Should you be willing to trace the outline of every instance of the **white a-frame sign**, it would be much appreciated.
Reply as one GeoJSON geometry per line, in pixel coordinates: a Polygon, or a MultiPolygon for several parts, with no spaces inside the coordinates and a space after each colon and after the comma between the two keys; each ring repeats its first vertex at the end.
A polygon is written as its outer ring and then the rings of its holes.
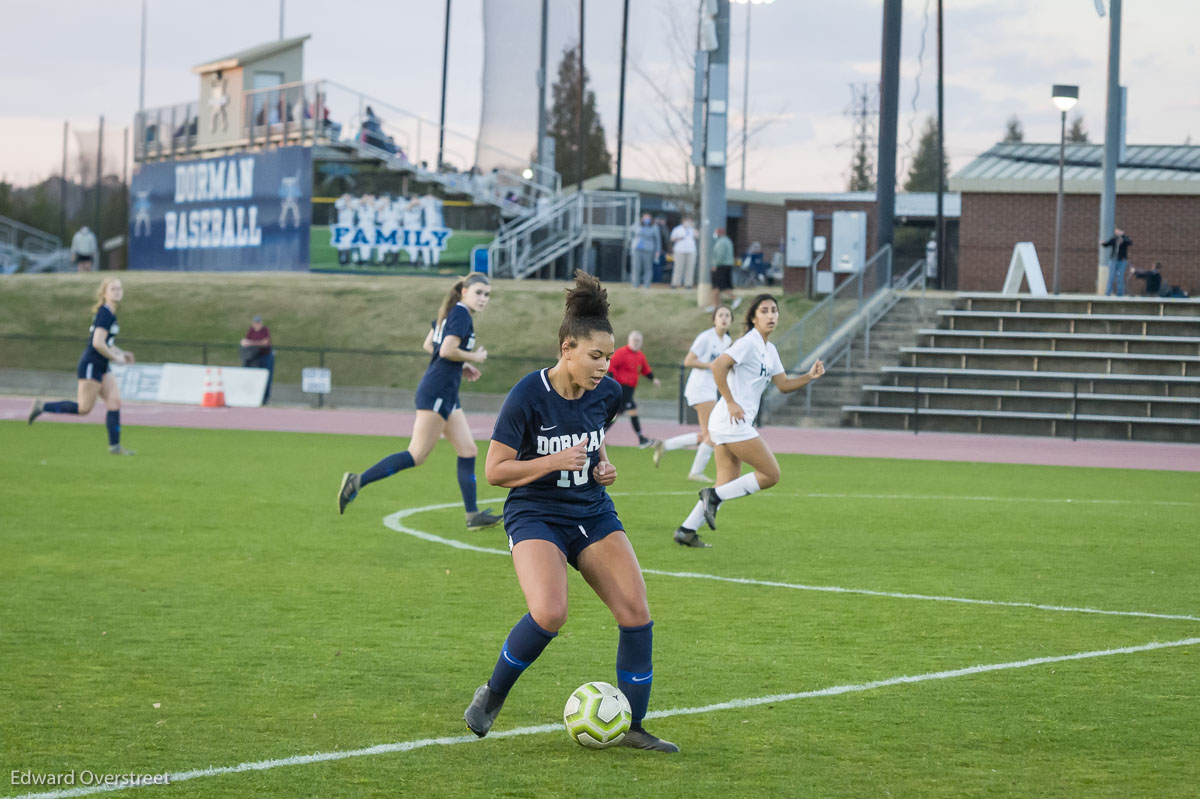
{"type": "Polygon", "coordinates": [[[1034,296],[1046,296],[1047,292],[1042,271],[1033,242],[1020,242],[1015,245],[1001,294],[1014,295],[1020,293],[1023,276],[1028,284],[1030,294],[1034,296]]]}

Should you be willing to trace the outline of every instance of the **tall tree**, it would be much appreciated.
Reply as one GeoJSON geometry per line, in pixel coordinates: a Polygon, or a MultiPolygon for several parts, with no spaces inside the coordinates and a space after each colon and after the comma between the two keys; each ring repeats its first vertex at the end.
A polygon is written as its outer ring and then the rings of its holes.
{"type": "Polygon", "coordinates": [[[874,166],[868,146],[868,142],[864,139],[860,139],[856,144],[851,166],[851,171],[848,183],[848,191],[873,191],[876,187],[875,181],[874,166]]]}
{"type": "Polygon", "coordinates": [[[934,117],[927,117],[920,136],[917,152],[913,158],[904,188],[909,192],[935,192],[938,188],[939,172],[943,188],[947,187],[948,166],[944,152],[942,162],[939,169],[937,153],[937,126],[934,117]]]}
{"type": "Polygon", "coordinates": [[[1076,115],[1066,133],[1066,141],[1072,143],[1089,143],[1089,135],[1084,125],[1082,115],[1076,115]]]}
{"type": "MultiPolygon", "coordinates": [[[[578,119],[580,89],[579,74],[579,49],[577,45],[565,49],[559,65],[557,78],[552,88],[552,103],[547,123],[549,134],[555,139],[555,169],[561,174],[563,186],[579,182],[578,167],[579,136],[578,119]]],[[[588,88],[589,78],[586,69],[583,74],[584,92],[583,117],[584,139],[584,178],[612,173],[612,160],[606,146],[605,134],[596,105],[595,93],[588,88]]]]}
{"type": "Polygon", "coordinates": [[[1002,142],[1007,143],[1019,143],[1024,141],[1024,134],[1023,127],[1017,116],[1013,115],[1007,120],[1005,133],[1002,142]]]}

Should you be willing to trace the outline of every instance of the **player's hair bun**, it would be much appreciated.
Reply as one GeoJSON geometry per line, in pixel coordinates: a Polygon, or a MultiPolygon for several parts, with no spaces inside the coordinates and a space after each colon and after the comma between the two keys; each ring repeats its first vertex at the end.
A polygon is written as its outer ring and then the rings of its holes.
{"type": "Polygon", "coordinates": [[[581,318],[593,318],[597,317],[607,319],[609,308],[606,291],[597,278],[580,270],[576,270],[575,277],[575,286],[566,290],[566,315],[581,318]]]}
{"type": "Polygon", "coordinates": [[[566,310],[559,334],[559,342],[587,337],[596,331],[614,333],[608,318],[609,306],[606,291],[597,278],[580,270],[576,270],[574,287],[567,289],[565,301],[566,310]]]}

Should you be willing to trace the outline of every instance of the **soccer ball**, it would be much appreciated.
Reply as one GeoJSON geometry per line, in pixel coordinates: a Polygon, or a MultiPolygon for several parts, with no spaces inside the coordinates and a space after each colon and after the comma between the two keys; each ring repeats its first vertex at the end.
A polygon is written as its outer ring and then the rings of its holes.
{"type": "Polygon", "coordinates": [[[620,690],[607,682],[589,682],[576,689],[567,700],[564,710],[564,723],[568,733],[577,743],[588,748],[601,749],[616,745],[623,739],[631,721],[631,712],[628,700],[620,690]]]}

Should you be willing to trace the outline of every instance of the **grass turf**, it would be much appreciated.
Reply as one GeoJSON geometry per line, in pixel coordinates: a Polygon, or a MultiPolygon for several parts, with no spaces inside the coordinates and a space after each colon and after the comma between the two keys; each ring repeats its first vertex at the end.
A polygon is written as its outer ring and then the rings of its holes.
{"type": "MultiPolygon", "coordinates": [[[[2,771],[172,772],[466,733],[460,716],[475,687],[488,676],[504,635],[525,609],[507,557],[444,547],[390,530],[380,520],[402,508],[457,502],[452,451],[443,446],[421,467],[366,489],[341,518],[333,503],[342,470],[361,470],[403,442],[365,437],[145,428],[125,429],[134,459],[107,456],[102,425],[0,423],[0,651],[4,652],[2,771]]],[[[589,752],[555,732],[196,779],[172,787],[178,796],[614,795],[1077,796],[1184,796],[1200,782],[1195,748],[1198,648],[1186,646],[655,720],[646,726],[684,748],[678,757],[628,751],[589,752]]],[[[669,454],[656,472],[646,452],[615,448],[617,506],[644,568],[813,585],[1192,615],[1200,608],[1196,475],[1180,473],[781,456],[784,478],[776,489],[724,506],[711,550],[682,550],[669,539],[697,489],[684,476],[691,454],[669,454]]],[[[672,709],[960,668],[1195,637],[1200,623],[795,590],[649,574],[646,579],[656,631],[654,709],[672,709]]],[[[611,617],[578,576],[572,575],[569,624],[512,693],[495,731],[556,721],[571,690],[588,679],[612,680],[616,633],[611,617]]],[[[408,526],[482,546],[506,548],[501,530],[466,533],[458,507],[409,515],[408,526]]],[[[480,478],[482,500],[501,497],[480,478]]],[[[0,797],[30,789],[5,785],[0,797]]]]}

